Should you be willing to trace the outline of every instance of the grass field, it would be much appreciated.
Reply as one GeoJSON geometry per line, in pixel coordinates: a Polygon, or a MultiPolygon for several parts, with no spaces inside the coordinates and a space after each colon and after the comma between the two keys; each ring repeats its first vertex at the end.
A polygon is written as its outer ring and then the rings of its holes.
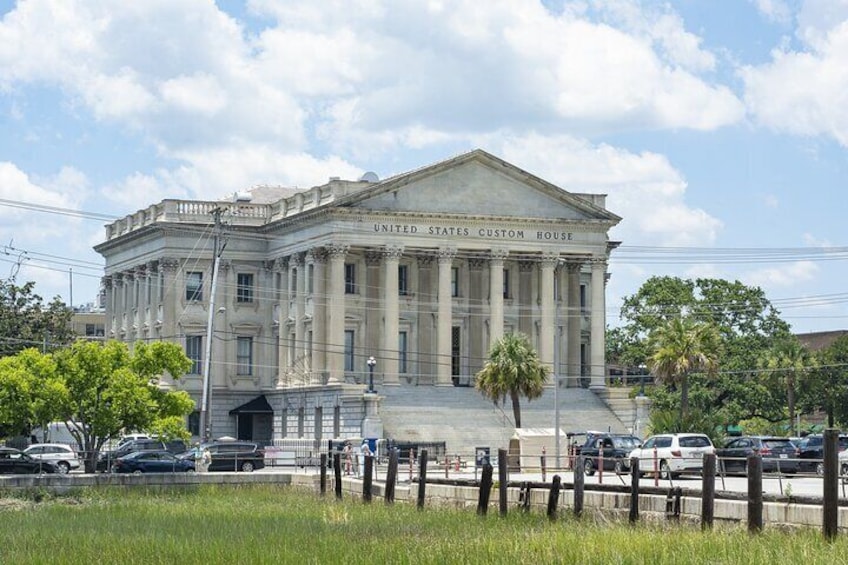
{"type": "Polygon", "coordinates": [[[708,564],[733,563],[805,564],[848,564],[848,541],[842,535],[833,543],[826,543],[818,531],[808,530],[785,533],[772,530],[753,537],[740,526],[703,533],[695,526],[659,524],[604,524],[564,517],[551,523],[541,514],[512,511],[506,519],[493,514],[481,519],[471,510],[427,509],[421,512],[406,504],[387,506],[379,499],[368,505],[349,499],[341,502],[296,489],[265,486],[206,486],[187,491],[91,490],[72,497],[0,498],[0,564],[103,564],[369,563],[476,563],[545,564],[549,563],[708,564]]]}

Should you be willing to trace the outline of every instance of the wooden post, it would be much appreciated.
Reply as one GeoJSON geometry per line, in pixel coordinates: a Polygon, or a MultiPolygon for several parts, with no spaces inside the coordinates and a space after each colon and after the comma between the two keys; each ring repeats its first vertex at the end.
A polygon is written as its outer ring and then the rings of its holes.
{"type": "Polygon", "coordinates": [[[398,464],[399,455],[397,449],[391,449],[389,456],[388,467],[385,485],[385,500],[388,505],[394,502],[395,492],[395,486],[397,482],[398,464]]]}
{"type": "Polygon", "coordinates": [[[838,535],[838,498],[839,492],[838,483],[839,479],[838,442],[839,429],[829,428],[824,431],[824,458],[823,463],[824,467],[823,486],[823,534],[826,540],[831,541],[838,535]]]}
{"type": "Polygon", "coordinates": [[[748,493],[748,531],[751,533],[758,533],[762,531],[763,527],[763,504],[762,481],[762,458],[758,455],[749,455],[747,459],[748,493]]]}
{"type": "Polygon", "coordinates": [[[584,469],[584,464],[583,455],[577,457],[574,475],[574,515],[579,518],[582,515],[584,502],[584,474],[582,470],[584,469]]]}
{"type": "Polygon", "coordinates": [[[498,449],[499,481],[499,512],[501,516],[507,516],[507,486],[508,482],[507,461],[507,450],[503,449],[498,449]]]}
{"type": "Polygon", "coordinates": [[[523,481],[520,492],[520,505],[521,509],[525,512],[529,512],[531,504],[531,498],[532,486],[529,481],[523,481]]]}
{"type": "Polygon", "coordinates": [[[703,460],[702,494],[701,523],[703,531],[704,530],[713,528],[714,514],[715,490],[716,458],[716,454],[704,454],[703,460]]]}
{"type": "Polygon", "coordinates": [[[633,457],[630,459],[631,481],[631,492],[629,516],[629,521],[631,524],[639,521],[639,488],[640,482],[639,459],[638,457],[633,457]]]}
{"type": "Polygon", "coordinates": [[[487,459],[483,466],[482,475],[479,488],[477,514],[484,517],[487,513],[490,495],[492,487],[493,468],[487,459]]]}
{"type": "MultiPolygon", "coordinates": [[[[557,510],[561,485],[561,478],[557,473],[553,478],[548,498],[547,515],[550,520],[556,519],[557,515],[557,510]]],[[[528,498],[529,496],[529,488],[528,490],[528,498]]]]}
{"type": "Polygon", "coordinates": [[[327,482],[327,453],[320,453],[320,495],[323,496],[326,494],[327,482]]]}
{"type": "Polygon", "coordinates": [[[363,455],[364,459],[363,491],[363,502],[370,503],[372,499],[373,464],[374,457],[370,455],[367,456],[363,455]]]}
{"type": "Polygon", "coordinates": [[[542,482],[546,482],[546,450],[544,446],[542,448],[542,454],[540,460],[542,478],[542,482]]]}
{"type": "Polygon", "coordinates": [[[426,449],[422,449],[419,456],[419,469],[417,507],[420,510],[424,508],[426,485],[426,483],[428,452],[426,449]]]}
{"type": "Polygon", "coordinates": [[[340,461],[341,463],[341,453],[334,453],[333,457],[334,461],[335,493],[337,499],[342,499],[342,471],[340,461]]]}
{"type": "Polygon", "coordinates": [[[449,455],[445,454],[444,466],[445,474],[445,479],[449,478],[449,468],[450,466],[448,456],[449,455]]]}

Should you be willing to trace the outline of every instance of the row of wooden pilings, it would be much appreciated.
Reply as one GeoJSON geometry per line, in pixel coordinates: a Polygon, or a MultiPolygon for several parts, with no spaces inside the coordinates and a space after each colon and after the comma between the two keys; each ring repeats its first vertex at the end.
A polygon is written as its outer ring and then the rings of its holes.
{"type": "MultiPolygon", "coordinates": [[[[835,539],[838,529],[838,483],[839,479],[838,458],[838,430],[826,429],[824,435],[823,534],[826,539],[835,539]]],[[[762,457],[753,454],[747,460],[748,494],[747,506],[748,510],[747,519],[748,530],[752,533],[762,532],[763,522],[762,457]]],[[[701,500],[701,523],[703,530],[712,528],[714,519],[716,455],[705,453],[703,461],[701,500]]],[[[507,515],[507,496],[508,480],[507,450],[498,449],[498,475],[499,511],[501,516],[507,515]]],[[[493,483],[493,467],[487,460],[483,467],[479,488],[477,511],[479,515],[486,515],[493,483]]],[[[630,523],[639,522],[639,503],[640,483],[639,458],[632,458],[629,518],[630,523]]],[[[395,449],[389,455],[384,494],[386,503],[393,503],[398,469],[398,453],[395,449]]],[[[554,475],[550,485],[544,484],[549,490],[546,515],[551,519],[556,519],[560,492],[562,488],[560,475],[554,475]]],[[[425,501],[428,455],[426,450],[422,450],[419,460],[417,507],[423,510],[425,501]]],[[[573,512],[576,517],[582,516],[584,506],[584,474],[578,471],[574,473],[574,489],[573,512]]],[[[362,498],[365,503],[371,503],[374,457],[365,457],[362,498]]],[[[667,499],[667,517],[679,517],[681,488],[670,488],[667,499]]],[[[340,454],[335,452],[333,464],[335,475],[335,494],[337,499],[342,499],[342,470],[340,454]]],[[[527,481],[522,483],[519,499],[522,510],[529,510],[533,483],[527,481]]],[[[327,454],[321,454],[320,492],[323,496],[327,490],[327,454]]],[[[583,458],[579,456],[577,470],[582,469],[583,458]]]]}

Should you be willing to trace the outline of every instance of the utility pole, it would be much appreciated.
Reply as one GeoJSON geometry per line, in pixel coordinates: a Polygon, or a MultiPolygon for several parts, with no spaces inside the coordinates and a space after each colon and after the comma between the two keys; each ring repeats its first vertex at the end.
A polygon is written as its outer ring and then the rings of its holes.
{"type": "Polygon", "coordinates": [[[223,211],[219,206],[212,210],[214,222],[213,255],[210,295],[208,302],[208,313],[206,339],[205,359],[203,369],[202,392],[200,418],[200,430],[201,440],[205,442],[211,440],[211,391],[210,374],[212,355],[213,328],[215,312],[215,298],[220,258],[226,246],[226,241],[223,235],[223,227],[221,216],[223,211]]]}

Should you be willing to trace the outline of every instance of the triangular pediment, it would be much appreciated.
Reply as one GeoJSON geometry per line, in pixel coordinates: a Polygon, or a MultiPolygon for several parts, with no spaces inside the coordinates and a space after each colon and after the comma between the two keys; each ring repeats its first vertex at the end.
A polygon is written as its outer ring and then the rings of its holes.
{"type": "Polygon", "coordinates": [[[479,216],[562,219],[575,221],[604,220],[617,223],[618,217],[584,198],[579,197],[494,157],[484,151],[478,150],[453,159],[388,179],[336,203],[343,206],[395,213],[465,214],[479,216]]]}

